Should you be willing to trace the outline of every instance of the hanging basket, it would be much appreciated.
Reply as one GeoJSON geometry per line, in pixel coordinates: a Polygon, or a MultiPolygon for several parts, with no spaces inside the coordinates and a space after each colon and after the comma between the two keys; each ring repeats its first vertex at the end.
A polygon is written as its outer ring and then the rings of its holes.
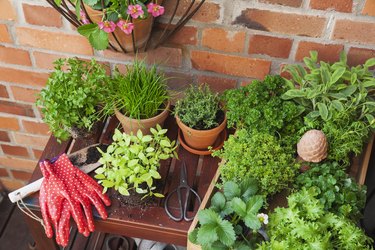
{"type": "MultiPolygon", "coordinates": [[[[155,18],[150,13],[146,19],[134,19],[130,17],[130,22],[134,24],[134,28],[131,34],[126,34],[118,27],[111,33],[108,34],[109,43],[107,48],[118,52],[129,53],[144,52],[150,49],[154,49],[162,44],[171,36],[177,32],[193,17],[206,0],[202,0],[198,3],[196,0],[191,0],[185,11],[183,12],[181,16],[176,16],[177,10],[182,7],[182,4],[187,1],[175,0],[176,2],[171,14],[163,28],[159,28],[158,32],[153,32],[155,18]]],[[[83,21],[78,18],[74,10],[76,9],[75,1],[69,0],[61,0],[60,5],[56,4],[55,0],[45,0],[54,8],[66,19],[73,25],[78,28],[84,25],[83,21]]],[[[103,13],[102,11],[93,9],[88,5],[84,4],[83,0],[78,0],[81,8],[89,23],[98,23],[102,20],[103,13]]],[[[163,0],[152,1],[163,6],[163,0]]],[[[131,0],[127,0],[129,5],[131,0]]]]}

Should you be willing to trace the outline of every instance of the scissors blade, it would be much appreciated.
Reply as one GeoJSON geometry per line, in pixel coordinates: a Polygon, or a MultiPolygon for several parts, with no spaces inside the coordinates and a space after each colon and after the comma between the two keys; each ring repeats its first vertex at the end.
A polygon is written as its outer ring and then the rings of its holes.
{"type": "Polygon", "coordinates": [[[187,163],[183,162],[181,167],[180,176],[180,186],[186,186],[188,184],[187,181],[187,169],[186,164],[187,163]]]}

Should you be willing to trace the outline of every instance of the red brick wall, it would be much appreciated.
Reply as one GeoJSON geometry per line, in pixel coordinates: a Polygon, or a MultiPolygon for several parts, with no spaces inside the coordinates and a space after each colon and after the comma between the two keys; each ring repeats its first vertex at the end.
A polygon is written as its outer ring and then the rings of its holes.
{"type": "MultiPolygon", "coordinates": [[[[251,79],[261,78],[270,73],[278,73],[282,65],[301,60],[311,49],[318,50],[321,60],[336,61],[341,50],[345,50],[349,56],[349,62],[353,65],[364,62],[367,58],[375,56],[375,0],[237,0],[207,0],[201,9],[185,27],[163,47],[138,56],[142,58],[147,55],[148,62],[159,62],[168,75],[173,76],[170,82],[171,87],[178,90],[189,82],[209,82],[216,91],[247,84],[251,79]]],[[[39,109],[34,105],[35,95],[44,86],[54,60],[60,57],[76,56],[87,59],[93,57],[113,67],[117,65],[122,68],[135,57],[109,51],[96,52],[92,50],[87,41],[73,30],[72,26],[42,0],[0,0],[0,179],[7,189],[12,190],[25,184],[34,168],[49,135],[47,126],[42,123],[39,109]]],[[[167,15],[171,13],[172,7],[176,0],[165,0],[167,15]]],[[[190,1],[182,0],[185,9],[190,1]]],[[[183,8],[178,10],[179,16],[183,12],[183,8]]]]}

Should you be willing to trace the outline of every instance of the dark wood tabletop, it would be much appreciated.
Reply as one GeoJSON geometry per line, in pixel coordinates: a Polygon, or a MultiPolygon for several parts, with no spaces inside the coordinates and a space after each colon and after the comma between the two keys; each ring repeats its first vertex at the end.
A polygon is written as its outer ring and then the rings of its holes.
{"type": "MultiPolygon", "coordinates": [[[[112,201],[112,205],[106,209],[109,216],[107,220],[102,220],[95,212],[95,226],[97,231],[105,232],[127,236],[159,241],[184,246],[187,244],[187,233],[191,222],[182,221],[176,222],[169,218],[164,209],[164,199],[159,199],[155,200],[149,204],[145,204],[141,206],[133,206],[125,205],[119,201],[118,196],[112,189],[109,193],[112,201]]],[[[159,172],[162,177],[158,184],[158,191],[166,195],[177,187],[179,183],[180,167],[183,161],[187,164],[188,184],[203,198],[217,169],[219,160],[210,156],[203,156],[195,155],[187,151],[183,147],[179,146],[178,151],[179,160],[171,159],[162,161],[159,172]]],[[[55,138],[51,136],[40,159],[50,159],[64,152],[74,152],[89,145],[97,143],[103,143],[107,144],[111,143],[114,129],[120,126],[116,117],[112,117],[100,126],[99,132],[89,138],[84,139],[79,138],[61,143],[58,143],[55,138]]],[[[26,221],[32,229],[32,233],[35,240],[40,249],[51,249],[56,246],[54,242],[46,238],[43,228],[36,222],[27,218],[26,221]]],[[[164,125],[168,130],[167,136],[172,140],[177,140],[178,128],[173,117],[169,116],[164,125]]],[[[40,211],[37,193],[25,199],[25,203],[35,212],[40,215],[40,211]]],[[[199,205],[195,200],[191,200],[189,206],[190,215],[195,215],[199,205]]],[[[37,180],[42,177],[39,167],[37,166],[33,174],[31,181],[37,180]]],[[[172,208],[176,208],[177,202],[177,196],[173,196],[169,202],[172,208]]]]}

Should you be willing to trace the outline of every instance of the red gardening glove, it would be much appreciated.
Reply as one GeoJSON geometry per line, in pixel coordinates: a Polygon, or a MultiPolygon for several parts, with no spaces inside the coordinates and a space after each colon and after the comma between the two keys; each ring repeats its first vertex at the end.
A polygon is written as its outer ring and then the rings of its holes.
{"type": "Polygon", "coordinates": [[[74,219],[80,232],[88,234],[89,233],[84,219],[82,210],[78,203],[74,202],[74,200],[68,192],[66,185],[62,181],[54,172],[48,162],[46,161],[40,163],[41,171],[45,178],[42,183],[39,197],[39,201],[47,237],[51,238],[53,234],[51,223],[54,225],[56,233],[56,241],[59,245],[66,246],[69,238],[69,219],[71,214],[74,219]]]}
{"type": "Polygon", "coordinates": [[[91,204],[95,206],[100,216],[104,219],[108,217],[103,203],[108,207],[111,203],[111,202],[107,195],[102,192],[103,191],[102,187],[89,176],[73,165],[66,154],[62,154],[53,164],[56,175],[62,180],[67,187],[69,193],[73,198],[75,202],[79,202],[84,210],[89,231],[93,232],[95,228],[93,218],[91,204]]]}

